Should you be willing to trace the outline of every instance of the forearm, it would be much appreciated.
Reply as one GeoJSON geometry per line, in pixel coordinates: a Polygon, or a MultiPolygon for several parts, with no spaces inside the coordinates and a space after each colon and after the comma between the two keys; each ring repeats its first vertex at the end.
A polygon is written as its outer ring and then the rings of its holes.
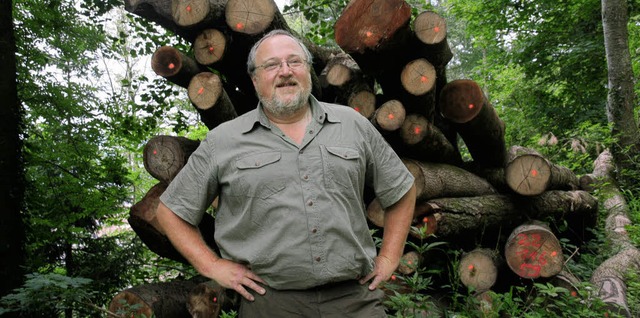
{"type": "Polygon", "coordinates": [[[397,202],[393,205],[386,209],[384,223],[384,228],[382,244],[379,254],[379,256],[385,257],[391,261],[394,265],[398,265],[403,252],[405,243],[409,232],[414,213],[416,195],[415,186],[412,186],[408,192],[397,202]]]}
{"type": "Polygon", "coordinates": [[[184,256],[197,271],[206,276],[211,277],[211,265],[220,258],[204,241],[198,228],[185,221],[170,210],[167,206],[160,202],[157,209],[157,215],[158,221],[163,230],[176,249],[184,256]]]}

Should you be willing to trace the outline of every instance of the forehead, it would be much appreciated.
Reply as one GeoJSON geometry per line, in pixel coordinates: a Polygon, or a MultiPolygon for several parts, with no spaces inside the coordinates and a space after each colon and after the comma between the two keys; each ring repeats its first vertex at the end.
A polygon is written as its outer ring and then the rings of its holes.
{"type": "Polygon", "coordinates": [[[267,39],[262,42],[256,51],[256,60],[261,61],[267,60],[273,58],[282,58],[287,57],[291,55],[298,55],[303,56],[304,54],[303,50],[300,46],[295,40],[288,36],[284,35],[277,35],[267,39]]]}

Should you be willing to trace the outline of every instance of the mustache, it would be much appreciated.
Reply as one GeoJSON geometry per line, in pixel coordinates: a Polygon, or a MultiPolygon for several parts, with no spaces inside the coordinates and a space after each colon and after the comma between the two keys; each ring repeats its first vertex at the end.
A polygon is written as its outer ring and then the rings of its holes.
{"type": "Polygon", "coordinates": [[[275,87],[295,86],[299,84],[298,81],[292,78],[288,79],[284,79],[277,82],[276,81],[275,87]]]}

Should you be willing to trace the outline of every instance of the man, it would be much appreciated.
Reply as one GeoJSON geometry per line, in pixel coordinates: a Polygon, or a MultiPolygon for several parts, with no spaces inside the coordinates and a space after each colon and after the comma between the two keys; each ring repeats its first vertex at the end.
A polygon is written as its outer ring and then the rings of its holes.
{"type": "Polygon", "coordinates": [[[413,178],[393,151],[367,119],[348,107],[319,102],[311,94],[311,54],[297,38],[282,30],[275,30],[264,36],[251,50],[248,60],[248,69],[260,101],[258,108],[212,130],[162,196],[157,213],[159,222],[174,245],[199,272],[243,296],[239,313],[243,317],[386,317],[381,302],[383,294],[376,286],[390,278],[399,263],[412,218],[415,201],[413,178]],[[387,207],[382,244],[378,255],[366,222],[363,194],[365,184],[372,187],[383,206],[387,207]],[[196,226],[215,196],[219,196],[215,236],[221,255],[217,255],[204,243],[196,226]]]}

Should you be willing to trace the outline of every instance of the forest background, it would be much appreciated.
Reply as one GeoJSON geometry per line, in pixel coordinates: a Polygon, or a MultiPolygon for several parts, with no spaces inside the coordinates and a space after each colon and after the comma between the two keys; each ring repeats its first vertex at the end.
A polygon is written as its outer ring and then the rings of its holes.
{"type": "MultiPolygon", "coordinates": [[[[2,99],[0,126],[0,163],[2,194],[0,217],[0,257],[2,264],[0,295],[0,315],[39,317],[102,317],[114,293],[131,286],[194,276],[192,268],[157,256],[148,250],[125,223],[130,209],[156,181],[143,169],[142,148],[153,135],[172,134],[201,140],[207,131],[182,90],[150,72],[149,56],[161,45],[171,45],[189,51],[189,44],[164,30],[124,11],[124,3],[118,0],[3,0],[0,6],[0,95],[2,99]]],[[[638,84],[635,79],[640,67],[640,1],[623,1],[627,33],[631,96],[627,98],[627,113],[616,112],[611,97],[602,13],[609,0],[494,0],[408,1],[415,13],[433,9],[447,20],[448,38],[454,56],[447,69],[448,80],[470,78],[479,83],[506,124],[506,143],[534,148],[555,163],[568,167],[578,175],[591,173],[596,156],[605,149],[613,149],[618,167],[617,179],[630,208],[633,224],[626,227],[637,247],[640,240],[640,186],[634,181],[640,178],[638,151],[638,84]]],[[[282,11],[291,28],[320,45],[334,46],[333,26],[347,1],[292,0],[282,11]]],[[[610,254],[602,236],[581,248],[576,272],[587,282],[591,271],[610,254]]],[[[640,285],[629,285],[631,311],[640,314],[640,285]]],[[[515,309],[532,317],[545,311],[528,302],[514,303],[515,309]]],[[[450,315],[464,316],[465,307],[452,307],[450,315]]]]}

